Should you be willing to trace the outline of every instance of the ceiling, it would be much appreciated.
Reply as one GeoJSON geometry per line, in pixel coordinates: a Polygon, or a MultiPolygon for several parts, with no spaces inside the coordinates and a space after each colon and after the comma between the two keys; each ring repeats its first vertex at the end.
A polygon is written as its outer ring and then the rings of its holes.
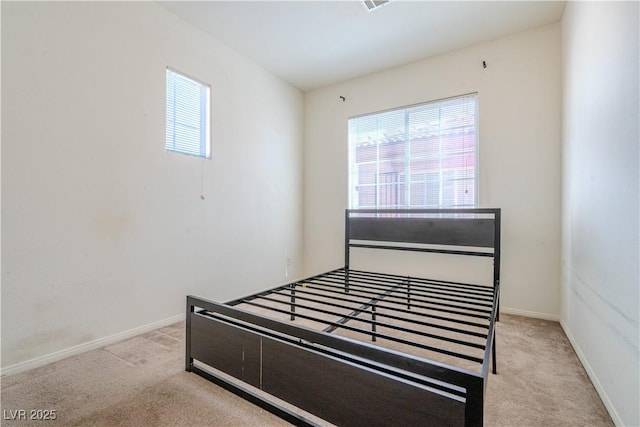
{"type": "Polygon", "coordinates": [[[547,1],[430,1],[395,0],[380,8],[369,12],[359,0],[340,1],[159,1],[161,5],[231,48],[243,54],[266,69],[303,91],[308,91],[341,81],[375,72],[561,20],[565,2],[547,1]]]}

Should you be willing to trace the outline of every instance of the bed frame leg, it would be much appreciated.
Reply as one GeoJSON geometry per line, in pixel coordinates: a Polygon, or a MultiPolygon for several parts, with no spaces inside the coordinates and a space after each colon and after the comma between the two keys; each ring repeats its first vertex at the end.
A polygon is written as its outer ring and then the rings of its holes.
{"type": "Polygon", "coordinates": [[[484,380],[480,379],[467,386],[467,399],[465,407],[465,420],[464,427],[482,427],[484,424],[483,420],[484,408],[484,380]]]}
{"type": "Polygon", "coordinates": [[[295,285],[297,284],[291,284],[291,313],[290,320],[293,321],[295,320],[295,285]]]}
{"type": "Polygon", "coordinates": [[[185,358],[185,370],[190,373],[193,363],[193,359],[191,356],[191,322],[192,314],[195,308],[191,302],[190,298],[191,297],[187,296],[186,303],[186,308],[185,331],[185,343],[186,347],[185,358]]]}
{"type": "Polygon", "coordinates": [[[348,265],[345,269],[345,293],[349,293],[349,270],[348,265]]]}
{"type": "Polygon", "coordinates": [[[497,354],[496,347],[496,334],[494,329],[493,341],[492,346],[492,365],[493,374],[497,374],[497,369],[496,352],[497,354]]]}
{"type": "Polygon", "coordinates": [[[372,341],[375,342],[376,340],[376,309],[375,302],[374,302],[371,307],[372,309],[372,341]]]}

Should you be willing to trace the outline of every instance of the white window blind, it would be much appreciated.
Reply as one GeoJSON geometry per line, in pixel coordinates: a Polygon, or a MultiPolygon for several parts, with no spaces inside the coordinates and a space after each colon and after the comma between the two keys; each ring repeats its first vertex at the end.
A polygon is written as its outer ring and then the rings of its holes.
{"type": "Polygon", "coordinates": [[[166,74],[166,141],[165,146],[166,150],[207,158],[210,158],[210,87],[204,84],[179,73],[167,67],[166,74]]]}
{"type": "Polygon", "coordinates": [[[440,208],[477,207],[477,122],[477,94],[472,94],[353,118],[349,120],[349,202],[351,208],[440,208]]]}

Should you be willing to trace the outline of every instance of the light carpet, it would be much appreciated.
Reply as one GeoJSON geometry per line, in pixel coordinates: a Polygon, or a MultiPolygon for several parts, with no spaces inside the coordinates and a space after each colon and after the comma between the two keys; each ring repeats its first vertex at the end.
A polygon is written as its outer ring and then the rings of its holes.
{"type": "MultiPolygon", "coordinates": [[[[184,372],[184,323],[179,323],[26,372],[1,378],[2,426],[265,426],[288,426],[287,422],[192,373],[184,372]],[[31,415],[41,416],[47,413],[30,411],[55,411],[55,420],[30,420],[31,415]]],[[[485,426],[515,426],[614,426],[610,418],[558,323],[510,315],[501,315],[501,320],[497,325],[498,374],[489,376],[485,409],[485,426]]]]}

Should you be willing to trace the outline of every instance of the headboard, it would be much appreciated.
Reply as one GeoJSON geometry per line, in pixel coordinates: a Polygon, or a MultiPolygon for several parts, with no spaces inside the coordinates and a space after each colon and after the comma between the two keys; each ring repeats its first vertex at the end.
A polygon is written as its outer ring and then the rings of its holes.
{"type": "Polygon", "coordinates": [[[494,286],[498,284],[500,267],[500,209],[488,208],[476,209],[360,209],[346,210],[345,227],[345,268],[349,269],[350,248],[386,249],[490,257],[494,258],[494,286]]]}

